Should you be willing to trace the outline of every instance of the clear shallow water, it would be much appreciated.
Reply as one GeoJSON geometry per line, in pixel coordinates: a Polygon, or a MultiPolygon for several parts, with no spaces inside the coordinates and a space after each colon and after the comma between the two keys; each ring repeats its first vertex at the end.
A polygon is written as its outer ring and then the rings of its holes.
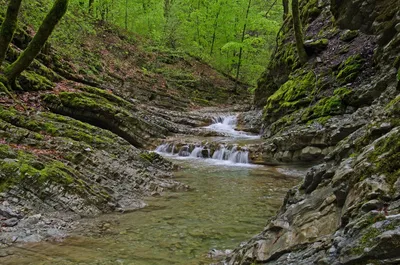
{"type": "Polygon", "coordinates": [[[106,215],[99,218],[107,228],[101,234],[82,232],[78,235],[73,236],[60,243],[48,242],[25,245],[21,248],[13,248],[14,255],[0,259],[0,264],[128,264],[133,265],[208,264],[212,261],[207,258],[207,253],[211,248],[222,249],[231,249],[261,231],[268,218],[274,215],[279,208],[287,190],[300,181],[300,179],[286,176],[278,172],[275,168],[250,165],[245,166],[214,164],[206,160],[196,160],[184,159],[174,161],[183,167],[175,174],[177,180],[190,185],[193,190],[188,192],[168,193],[160,197],[147,199],[149,207],[132,213],[122,215],[118,214],[106,215]]]}

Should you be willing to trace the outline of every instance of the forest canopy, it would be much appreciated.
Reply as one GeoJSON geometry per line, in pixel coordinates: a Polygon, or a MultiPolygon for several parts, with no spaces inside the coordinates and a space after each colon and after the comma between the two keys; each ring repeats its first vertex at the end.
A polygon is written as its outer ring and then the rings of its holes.
{"type": "MultiPolygon", "coordinates": [[[[61,47],[79,43],[83,34],[94,33],[95,29],[90,22],[103,22],[117,26],[132,33],[132,38],[140,37],[144,46],[153,49],[170,49],[184,52],[203,60],[222,72],[249,84],[255,85],[258,78],[264,70],[275,44],[275,38],[282,22],[282,16],[283,12],[282,1],[272,0],[237,0],[233,1],[223,0],[70,0],[69,7],[66,17],[51,37],[51,41],[61,47]],[[85,14],[85,16],[78,16],[76,12],[85,14]]],[[[33,26],[37,30],[43,18],[43,14],[52,7],[53,1],[47,0],[40,0],[36,1],[22,1],[21,18],[27,20],[23,22],[33,26]]],[[[69,49],[72,57],[80,52],[69,49]]]]}
{"type": "MultiPolygon", "coordinates": [[[[208,62],[221,71],[236,78],[238,67],[240,67],[238,78],[243,81],[253,84],[265,68],[268,59],[275,43],[275,37],[282,21],[283,6],[282,1],[270,0],[136,0],[93,0],[92,6],[88,7],[94,17],[120,26],[151,39],[154,45],[159,45],[174,49],[181,49],[208,62]]],[[[81,3],[82,0],[74,0],[81,3]]]]}

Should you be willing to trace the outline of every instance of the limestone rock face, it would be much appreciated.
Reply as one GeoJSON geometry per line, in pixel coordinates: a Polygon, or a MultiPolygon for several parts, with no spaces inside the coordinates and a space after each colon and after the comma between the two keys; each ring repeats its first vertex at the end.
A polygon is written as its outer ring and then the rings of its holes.
{"type": "Polygon", "coordinates": [[[308,40],[327,38],[326,47],[318,49],[318,54],[311,55],[307,64],[300,66],[292,50],[294,43],[290,23],[282,29],[282,42],[263,76],[254,103],[263,107],[263,119],[262,126],[265,142],[251,147],[254,159],[265,163],[310,162],[316,164],[305,174],[303,183],[288,192],[280,210],[268,223],[263,231],[233,251],[225,260],[225,264],[394,264],[400,263],[399,248],[400,211],[399,160],[400,118],[399,80],[395,77],[399,70],[400,35],[396,28],[400,18],[398,1],[387,0],[377,1],[302,1],[303,15],[312,6],[319,9],[318,15],[308,18],[304,32],[308,40]],[[332,29],[320,27],[333,19],[337,22],[332,29]],[[284,76],[274,77],[279,71],[284,76]]]}

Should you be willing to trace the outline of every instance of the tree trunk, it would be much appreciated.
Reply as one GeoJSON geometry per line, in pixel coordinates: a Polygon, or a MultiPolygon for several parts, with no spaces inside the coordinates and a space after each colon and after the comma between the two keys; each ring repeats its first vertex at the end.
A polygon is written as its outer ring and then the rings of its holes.
{"type": "Polygon", "coordinates": [[[289,0],[283,0],[283,9],[284,7],[283,19],[285,20],[289,13],[289,0]]]}
{"type": "Polygon", "coordinates": [[[212,56],[214,48],[216,36],[216,32],[218,25],[218,20],[221,10],[221,5],[220,5],[216,15],[213,27],[213,33],[211,47],[210,52],[210,56],[212,56]]]}
{"type": "Polygon", "coordinates": [[[12,40],[15,31],[17,26],[18,15],[22,0],[11,0],[9,3],[6,14],[6,16],[1,26],[0,33],[0,65],[1,67],[3,61],[4,61],[9,45],[12,40]]]}
{"type": "Polygon", "coordinates": [[[93,12],[93,8],[94,0],[89,0],[89,14],[92,14],[93,12]]]}
{"type": "Polygon", "coordinates": [[[302,24],[300,18],[300,14],[298,0],[292,0],[292,4],[293,22],[293,26],[295,34],[296,44],[297,49],[301,65],[307,62],[308,58],[307,54],[304,47],[304,40],[302,28],[302,24]]]}
{"type": "Polygon", "coordinates": [[[128,0],[126,0],[125,3],[125,30],[129,29],[128,28],[128,0]]]}
{"type": "MultiPolygon", "coordinates": [[[[234,93],[237,93],[237,85],[239,78],[241,63],[242,63],[243,47],[240,47],[239,54],[237,69],[236,74],[236,81],[234,91],[234,93]]],[[[252,0],[249,0],[247,9],[246,14],[245,25],[244,23],[242,34],[241,43],[243,44],[245,38],[245,34],[247,26],[247,22],[251,5],[252,0]]]]}
{"type": "Polygon", "coordinates": [[[69,0],[56,0],[52,8],[43,21],[38,31],[28,46],[13,64],[10,65],[5,71],[5,75],[10,83],[10,85],[14,83],[16,78],[28,67],[39,53],[53,31],[55,27],[61,19],[66,12],[69,0]]]}

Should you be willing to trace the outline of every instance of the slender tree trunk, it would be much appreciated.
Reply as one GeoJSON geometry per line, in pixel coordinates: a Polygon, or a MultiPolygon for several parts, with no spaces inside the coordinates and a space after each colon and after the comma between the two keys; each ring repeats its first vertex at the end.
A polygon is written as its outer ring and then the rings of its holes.
{"type": "Polygon", "coordinates": [[[285,20],[289,13],[289,0],[283,0],[283,9],[284,7],[283,19],[285,20]]]}
{"type": "Polygon", "coordinates": [[[6,16],[1,26],[0,33],[0,65],[1,67],[3,61],[4,61],[9,45],[12,40],[15,31],[17,26],[18,15],[22,0],[11,0],[9,3],[6,14],[6,16]]]}
{"type": "Polygon", "coordinates": [[[94,0],[89,0],[89,14],[92,14],[93,12],[93,8],[94,0]]]}
{"type": "Polygon", "coordinates": [[[293,22],[293,26],[295,34],[296,44],[297,49],[301,65],[307,62],[308,58],[307,54],[304,47],[304,40],[302,28],[302,24],[300,18],[300,14],[298,0],[292,0],[292,4],[293,22]]]}
{"type": "Polygon", "coordinates": [[[216,15],[214,23],[214,25],[212,40],[210,52],[210,56],[212,56],[214,48],[216,36],[216,32],[218,25],[218,19],[221,11],[221,7],[220,5],[216,15]]]}
{"type": "Polygon", "coordinates": [[[38,31],[28,46],[14,63],[9,66],[5,71],[5,74],[10,84],[14,83],[17,76],[28,67],[39,53],[53,31],[55,27],[61,19],[66,12],[69,0],[56,0],[52,8],[45,18],[40,27],[38,31]]]}
{"type": "Polygon", "coordinates": [[[128,28],[128,0],[126,0],[125,3],[125,30],[129,29],[128,28]]]}
{"type": "MultiPolygon", "coordinates": [[[[240,47],[239,54],[238,63],[236,73],[236,82],[234,92],[235,94],[237,91],[237,84],[239,79],[240,71],[242,60],[243,51],[243,47],[240,47]]],[[[247,9],[246,14],[245,23],[243,27],[241,42],[243,44],[245,38],[245,34],[247,26],[247,22],[251,5],[252,0],[249,0],[247,9]]]]}

